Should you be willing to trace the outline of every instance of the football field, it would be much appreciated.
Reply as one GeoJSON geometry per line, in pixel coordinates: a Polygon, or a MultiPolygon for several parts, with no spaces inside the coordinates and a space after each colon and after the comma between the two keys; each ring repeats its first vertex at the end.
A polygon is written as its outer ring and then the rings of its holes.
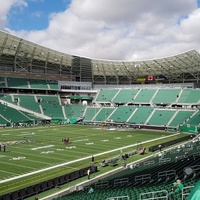
{"type": "Polygon", "coordinates": [[[2,194],[40,182],[90,165],[92,154],[95,158],[95,163],[98,165],[101,160],[111,158],[119,155],[121,151],[128,152],[135,150],[142,143],[143,146],[147,148],[152,145],[185,136],[185,134],[180,134],[165,132],[151,131],[137,130],[131,129],[131,130],[108,128],[101,129],[101,127],[95,126],[69,125],[60,125],[51,127],[45,126],[26,128],[17,128],[13,129],[9,128],[0,129],[0,144],[6,144],[5,153],[3,147],[1,148],[0,157],[0,193],[2,194]],[[69,143],[67,144],[62,141],[66,138],[69,138],[69,143]]]}

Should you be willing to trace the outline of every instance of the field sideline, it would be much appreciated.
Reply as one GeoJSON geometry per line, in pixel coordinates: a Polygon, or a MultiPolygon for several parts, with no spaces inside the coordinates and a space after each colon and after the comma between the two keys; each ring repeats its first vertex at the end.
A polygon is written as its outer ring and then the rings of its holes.
{"type": "Polygon", "coordinates": [[[170,139],[165,136],[170,136],[171,139],[185,136],[185,134],[177,134],[165,132],[149,131],[140,130],[106,129],[103,132],[100,128],[92,126],[68,125],[62,125],[56,126],[49,127],[45,126],[28,128],[8,129],[4,129],[0,130],[0,143],[8,143],[6,152],[0,152],[0,191],[7,191],[6,186],[9,182],[14,186],[13,189],[16,190],[15,182],[21,180],[13,180],[18,178],[22,178],[21,182],[24,184],[18,185],[21,188],[35,182],[39,175],[42,181],[50,177],[54,177],[59,174],[63,174],[89,165],[92,154],[98,162],[103,159],[110,158],[115,155],[119,155],[119,150],[124,149],[123,152],[128,152],[137,148],[137,146],[146,141],[163,139],[168,140],[170,139]],[[70,139],[69,144],[63,144],[62,139],[67,137],[70,139]],[[27,183],[26,179],[28,174],[32,176],[27,183]],[[40,174],[45,171],[42,176],[40,174]],[[33,175],[37,173],[40,173],[37,175],[33,175]],[[50,172],[46,172],[48,169],[50,172]]]}

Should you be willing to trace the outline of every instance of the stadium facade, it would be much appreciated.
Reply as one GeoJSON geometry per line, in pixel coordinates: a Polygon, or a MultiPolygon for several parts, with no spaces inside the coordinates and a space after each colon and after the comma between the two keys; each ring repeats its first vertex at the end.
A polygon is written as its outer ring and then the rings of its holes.
{"type": "Polygon", "coordinates": [[[67,121],[71,123],[75,123],[80,120],[85,123],[96,123],[137,125],[144,128],[153,128],[158,127],[164,130],[168,127],[178,131],[180,125],[185,125],[187,130],[197,133],[199,125],[200,89],[198,89],[200,85],[200,54],[194,50],[164,58],[139,61],[117,61],[92,59],[63,53],[47,48],[2,31],[0,33],[0,76],[1,106],[3,111],[0,116],[1,120],[0,124],[8,124],[41,119],[53,122],[67,121]],[[18,116],[14,119],[7,113],[14,113],[18,116]],[[19,110],[26,113],[16,113],[19,110]],[[189,120],[190,124],[186,124],[189,120]],[[25,115],[26,119],[22,116],[25,115]]]}
{"type": "Polygon", "coordinates": [[[87,58],[74,55],[70,55],[47,48],[2,31],[0,33],[0,70],[2,75],[13,77],[24,77],[47,80],[66,81],[81,82],[90,88],[90,82],[94,88],[99,85],[121,85],[163,83],[199,83],[200,77],[200,55],[196,50],[192,50],[179,54],[167,57],[155,59],[135,61],[101,60],[87,58]]]}
{"type": "MultiPolygon", "coordinates": [[[[14,127],[20,125],[35,124],[39,121],[58,123],[62,122],[88,124],[112,127],[138,129],[144,128],[178,132],[178,131],[189,132],[192,137],[200,132],[200,59],[200,55],[197,51],[192,50],[176,55],[163,58],[139,61],[121,61],[101,60],[86,58],[74,55],[70,55],[47,48],[18,37],[12,35],[8,33],[0,31],[0,125],[5,127],[12,125],[14,127]]],[[[141,175],[135,174],[130,176],[129,172],[133,167],[131,164],[127,170],[127,175],[133,179],[133,184],[127,179],[121,179],[119,192],[123,186],[127,186],[131,183],[131,187],[141,186],[144,182],[145,177],[150,184],[158,177],[160,170],[167,169],[167,173],[172,173],[169,169],[173,170],[173,174],[165,174],[163,187],[169,180],[176,179],[178,172],[180,177],[184,178],[181,168],[186,167],[191,164],[190,159],[195,167],[199,160],[199,136],[197,140],[187,143],[183,147],[178,148],[180,155],[175,150],[166,154],[165,164],[166,168],[162,167],[163,158],[156,157],[157,161],[147,160],[148,163],[137,163],[140,168],[148,166],[150,170],[156,169],[153,174],[156,178],[152,179],[141,172],[141,175]],[[190,153],[190,157],[185,158],[185,150],[190,153]],[[177,154],[181,161],[177,166],[177,154]],[[163,168],[155,168],[155,163],[163,168]]],[[[71,180],[68,175],[43,182],[2,196],[2,199],[20,199],[24,197],[29,197],[44,191],[66,183],[71,180]]],[[[194,184],[200,173],[195,171],[192,184],[194,184]]],[[[132,196],[139,196],[143,191],[138,191],[138,194],[133,194],[133,188],[129,189],[132,196]]],[[[86,172],[81,171],[81,176],[86,172]]],[[[166,192],[164,199],[168,197],[166,192]]],[[[78,199],[75,196],[71,199],[78,199]]],[[[197,170],[200,169],[198,164],[197,170]]]]}

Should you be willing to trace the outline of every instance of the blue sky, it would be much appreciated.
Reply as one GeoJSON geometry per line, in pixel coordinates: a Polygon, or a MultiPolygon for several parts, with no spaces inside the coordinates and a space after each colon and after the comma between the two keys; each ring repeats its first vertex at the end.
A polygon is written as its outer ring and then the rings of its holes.
{"type": "Polygon", "coordinates": [[[27,0],[28,6],[21,9],[19,7],[15,7],[11,8],[10,13],[8,18],[9,22],[9,27],[14,30],[18,31],[22,29],[27,30],[40,30],[45,29],[48,27],[49,21],[49,17],[52,13],[59,12],[64,12],[68,7],[71,1],[69,0],[27,0]]]}
{"type": "Polygon", "coordinates": [[[59,51],[70,54],[99,59],[120,60],[136,60],[158,58],[180,53],[193,49],[200,51],[200,39],[199,35],[200,25],[200,0],[106,0],[0,0],[0,30],[6,31],[10,33],[41,45],[59,51]]]}

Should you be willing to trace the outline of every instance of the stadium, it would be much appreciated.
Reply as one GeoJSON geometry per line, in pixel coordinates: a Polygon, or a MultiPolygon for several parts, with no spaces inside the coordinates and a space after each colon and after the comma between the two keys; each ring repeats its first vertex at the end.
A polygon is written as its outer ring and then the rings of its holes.
{"type": "Polygon", "coordinates": [[[146,60],[130,61],[99,60],[62,53],[31,42],[8,33],[0,31],[0,40],[0,140],[0,200],[35,199],[48,199],[63,200],[67,199],[122,200],[155,200],[161,200],[173,198],[179,200],[192,198],[198,190],[200,174],[200,139],[199,135],[200,131],[200,55],[196,50],[192,50],[167,57],[146,60]],[[182,180],[183,188],[179,191],[171,192],[172,183],[178,179],[182,180]]]}

